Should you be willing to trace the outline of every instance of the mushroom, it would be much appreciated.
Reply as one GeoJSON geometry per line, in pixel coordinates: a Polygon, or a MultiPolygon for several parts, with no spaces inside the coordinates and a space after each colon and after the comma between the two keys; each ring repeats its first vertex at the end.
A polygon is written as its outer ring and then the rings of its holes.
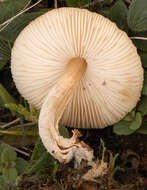
{"type": "Polygon", "coordinates": [[[49,153],[61,162],[67,163],[74,157],[79,165],[82,159],[86,160],[90,162],[93,158],[93,150],[83,142],[78,139],[81,135],[77,129],[73,129],[73,136],[70,138],[61,137],[58,129],[58,125],[70,126],[74,128],[103,128],[107,126],[112,125],[120,120],[135,107],[140,97],[143,81],[143,71],[140,60],[135,47],[125,32],[120,30],[116,25],[108,19],[98,14],[84,9],[74,8],[58,8],[50,11],[31,22],[20,34],[16,40],[12,52],[12,62],[11,66],[12,74],[14,80],[17,88],[24,98],[31,104],[41,109],[39,119],[39,133],[43,143],[49,153]]]}

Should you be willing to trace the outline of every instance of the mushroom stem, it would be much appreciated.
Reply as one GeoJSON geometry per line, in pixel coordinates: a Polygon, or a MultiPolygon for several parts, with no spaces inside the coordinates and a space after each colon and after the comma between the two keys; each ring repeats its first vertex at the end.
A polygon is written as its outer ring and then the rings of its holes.
{"type": "Polygon", "coordinates": [[[93,150],[87,145],[82,141],[80,142],[78,139],[81,135],[79,131],[77,130],[73,130],[73,136],[70,138],[65,138],[61,136],[60,135],[58,128],[58,123],[61,117],[72,94],[78,85],[80,80],[85,72],[87,67],[87,63],[86,62],[83,58],[77,57],[70,60],[66,67],[65,73],[63,75],[59,80],[55,86],[50,90],[41,108],[39,119],[39,133],[44,145],[49,153],[61,162],[67,163],[68,162],[74,157],[77,163],[80,164],[81,160],[83,159],[89,161],[91,161],[93,157],[93,150]]]}

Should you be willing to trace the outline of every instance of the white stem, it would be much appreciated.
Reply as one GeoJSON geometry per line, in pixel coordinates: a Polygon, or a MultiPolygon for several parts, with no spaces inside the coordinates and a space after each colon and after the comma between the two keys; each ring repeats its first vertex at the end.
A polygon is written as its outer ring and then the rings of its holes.
{"type": "Polygon", "coordinates": [[[67,64],[66,70],[64,74],[59,80],[55,86],[50,90],[41,108],[41,110],[39,118],[39,133],[45,146],[49,153],[61,162],[67,163],[68,162],[74,157],[79,165],[82,159],[89,161],[91,161],[93,157],[93,150],[87,145],[83,142],[80,142],[78,139],[81,135],[78,130],[73,130],[73,135],[70,139],[60,136],[58,128],[58,124],[61,117],[72,94],[78,85],[78,84],[86,69],[87,65],[87,64],[84,59],[78,57],[73,59],[67,64]]]}

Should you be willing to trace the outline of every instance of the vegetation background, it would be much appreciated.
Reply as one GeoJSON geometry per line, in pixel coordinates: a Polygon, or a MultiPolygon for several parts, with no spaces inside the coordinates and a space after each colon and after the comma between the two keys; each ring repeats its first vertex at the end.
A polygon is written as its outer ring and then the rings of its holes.
{"type": "MultiPolygon", "coordinates": [[[[146,136],[147,132],[147,58],[147,0],[57,0],[0,0],[0,190],[23,190],[28,189],[32,190],[57,189],[68,190],[97,189],[102,190],[106,189],[111,190],[145,190],[147,187],[147,140],[146,136]],[[88,169],[84,164],[78,169],[74,169],[72,162],[66,165],[60,164],[47,153],[38,137],[37,121],[39,112],[22,98],[15,87],[14,83],[11,76],[10,67],[11,51],[14,42],[21,30],[32,20],[53,8],[65,6],[85,8],[103,15],[117,24],[119,28],[125,31],[132,40],[135,45],[140,56],[144,70],[144,84],[141,99],[136,108],[118,123],[112,126],[102,130],[81,130],[83,140],[93,147],[98,158],[105,149],[105,159],[109,164],[109,171],[107,175],[94,181],[85,181],[79,177],[88,169]]],[[[60,126],[60,131],[63,136],[69,137],[71,131],[64,126],[60,126]]]]}

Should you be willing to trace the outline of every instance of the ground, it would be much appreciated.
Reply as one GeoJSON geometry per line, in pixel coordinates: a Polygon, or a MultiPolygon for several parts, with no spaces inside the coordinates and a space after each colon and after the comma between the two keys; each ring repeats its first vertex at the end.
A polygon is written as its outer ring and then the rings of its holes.
{"type": "Polygon", "coordinates": [[[100,144],[100,139],[101,137],[104,141],[108,151],[109,149],[113,154],[119,153],[119,156],[115,164],[118,165],[125,170],[123,171],[117,171],[112,179],[111,172],[101,178],[97,179],[95,182],[91,182],[80,180],[80,176],[88,169],[83,165],[79,170],[73,169],[73,162],[66,165],[60,165],[57,174],[57,179],[60,184],[54,182],[52,176],[46,175],[40,178],[36,184],[32,178],[27,181],[27,177],[21,184],[24,189],[35,190],[42,190],[46,189],[53,190],[59,189],[68,190],[117,190],[121,189],[124,190],[145,190],[147,187],[147,139],[145,135],[135,134],[128,136],[119,136],[114,134],[111,127],[107,128],[102,130],[96,130],[82,131],[84,135],[83,139],[91,145],[95,149],[96,155],[101,152],[101,146],[97,146],[100,144]]]}

